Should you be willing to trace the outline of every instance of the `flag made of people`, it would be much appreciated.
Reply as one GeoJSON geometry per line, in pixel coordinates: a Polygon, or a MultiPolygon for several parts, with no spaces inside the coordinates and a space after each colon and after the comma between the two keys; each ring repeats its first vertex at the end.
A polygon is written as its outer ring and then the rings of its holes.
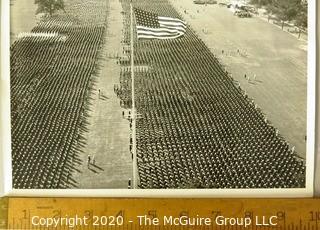
{"type": "Polygon", "coordinates": [[[174,18],[170,17],[160,16],[154,13],[135,8],[134,7],[134,11],[136,18],[137,35],[138,39],[173,39],[178,38],[184,35],[186,31],[186,23],[178,18],[174,18]]]}

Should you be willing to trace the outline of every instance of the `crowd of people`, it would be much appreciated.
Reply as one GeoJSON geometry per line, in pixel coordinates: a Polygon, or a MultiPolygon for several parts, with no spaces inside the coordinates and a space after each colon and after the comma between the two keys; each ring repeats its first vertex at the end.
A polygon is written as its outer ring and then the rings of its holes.
{"type": "Polygon", "coordinates": [[[98,54],[102,43],[105,30],[103,15],[107,12],[103,12],[98,16],[92,15],[91,19],[93,23],[100,16],[101,24],[97,23],[87,24],[91,21],[81,21],[85,17],[89,17],[90,9],[75,4],[73,8],[68,8],[68,16],[64,13],[43,19],[31,32],[29,36],[24,36],[14,42],[11,48],[11,92],[12,126],[12,145],[13,187],[21,189],[32,188],[64,188],[70,185],[70,175],[76,161],[81,163],[76,154],[79,150],[79,146],[83,145],[82,133],[85,128],[88,104],[94,83],[94,76],[97,66],[98,54]],[[57,39],[61,35],[66,39],[57,39]]]}
{"type": "MultiPolygon", "coordinates": [[[[135,99],[138,118],[136,123],[139,188],[296,188],[305,186],[305,163],[296,157],[295,152],[241,88],[224,69],[214,55],[189,26],[184,37],[172,40],[134,40],[136,69],[135,76],[135,99]]],[[[85,129],[90,98],[94,85],[94,76],[98,68],[99,51],[104,41],[106,11],[100,6],[79,2],[66,14],[46,18],[31,31],[38,36],[23,36],[11,46],[11,86],[13,188],[66,188],[76,160],[81,163],[76,157],[76,153],[83,144],[82,134],[85,129]],[[42,39],[43,34],[50,34],[42,39]]],[[[120,106],[130,111],[132,104],[130,70],[130,58],[118,60],[122,67],[120,75],[120,84],[114,86],[114,91],[120,100],[120,106]]],[[[133,3],[135,7],[157,13],[162,16],[182,18],[166,0],[140,0],[133,3]]],[[[130,0],[121,0],[124,16],[123,44],[130,44],[130,0]]],[[[87,167],[95,163],[95,158],[91,155],[87,159],[87,167]]],[[[132,128],[132,117],[129,113],[130,128],[132,128]]],[[[105,5],[104,0],[98,1],[105,5]]]]}
{"type": "MultiPolygon", "coordinates": [[[[135,74],[135,94],[137,113],[142,115],[137,121],[137,151],[140,188],[289,188],[305,186],[305,169],[304,162],[299,160],[290,146],[268,120],[254,103],[224,69],[216,58],[198,37],[189,27],[184,37],[172,40],[135,40],[135,64],[152,66],[153,72],[139,72],[135,74]]],[[[162,16],[181,17],[166,0],[160,0],[154,1],[143,0],[133,3],[135,7],[157,13],[162,16]]],[[[130,73],[122,73],[122,77],[130,80],[130,73]]],[[[128,11],[128,1],[122,0],[124,7],[128,11]]]]}

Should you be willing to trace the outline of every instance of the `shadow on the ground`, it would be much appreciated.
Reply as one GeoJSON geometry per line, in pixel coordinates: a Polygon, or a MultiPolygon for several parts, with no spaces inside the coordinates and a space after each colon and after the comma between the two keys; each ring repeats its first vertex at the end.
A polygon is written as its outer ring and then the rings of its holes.
{"type": "Polygon", "coordinates": [[[104,95],[100,95],[99,99],[104,101],[108,99],[110,99],[110,98],[104,95]]]}
{"type": "Polygon", "coordinates": [[[92,166],[100,170],[100,171],[104,171],[104,169],[95,164],[91,164],[91,166],[92,166]]]}
{"type": "Polygon", "coordinates": [[[91,167],[88,168],[88,169],[96,174],[98,174],[98,171],[95,170],[91,167]]]}
{"type": "Polygon", "coordinates": [[[90,164],[88,167],[89,170],[97,174],[98,174],[100,170],[100,172],[104,171],[104,169],[95,164],[90,164]]]}

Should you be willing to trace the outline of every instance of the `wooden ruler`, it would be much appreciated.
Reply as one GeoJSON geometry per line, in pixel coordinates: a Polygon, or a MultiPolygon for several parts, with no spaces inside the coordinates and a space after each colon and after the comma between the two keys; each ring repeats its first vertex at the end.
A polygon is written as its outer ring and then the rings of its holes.
{"type": "Polygon", "coordinates": [[[57,198],[11,198],[1,200],[1,229],[95,229],[128,230],[144,229],[157,230],[164,229],[169,230],[173,229],[186,230],[196,229],[207,230],[265,230],[272,229],[295,230],[320,230],[320,199],[135,199],[57,198]]]}
{"type": "Polygon", "coordinates": [[[6,229],[8,225],[7,220],[8,222],[8,198],[0,198],[0,229],[6,229]]]}

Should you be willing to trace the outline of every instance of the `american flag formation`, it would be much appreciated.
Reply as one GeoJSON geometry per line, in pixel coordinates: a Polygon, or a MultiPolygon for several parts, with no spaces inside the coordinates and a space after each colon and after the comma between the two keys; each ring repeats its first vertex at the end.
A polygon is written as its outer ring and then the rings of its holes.
{"type": "Polygon", "coordinates": [[[186,23],[178,18],[174,18],[170,17],[160,16],[154,13],[146,11],[136,8],[134,8],[134,11],[136,18],[137,35],[138,39],[173,39],[178,38],[184,35],[186,31],[186,23]]]}

